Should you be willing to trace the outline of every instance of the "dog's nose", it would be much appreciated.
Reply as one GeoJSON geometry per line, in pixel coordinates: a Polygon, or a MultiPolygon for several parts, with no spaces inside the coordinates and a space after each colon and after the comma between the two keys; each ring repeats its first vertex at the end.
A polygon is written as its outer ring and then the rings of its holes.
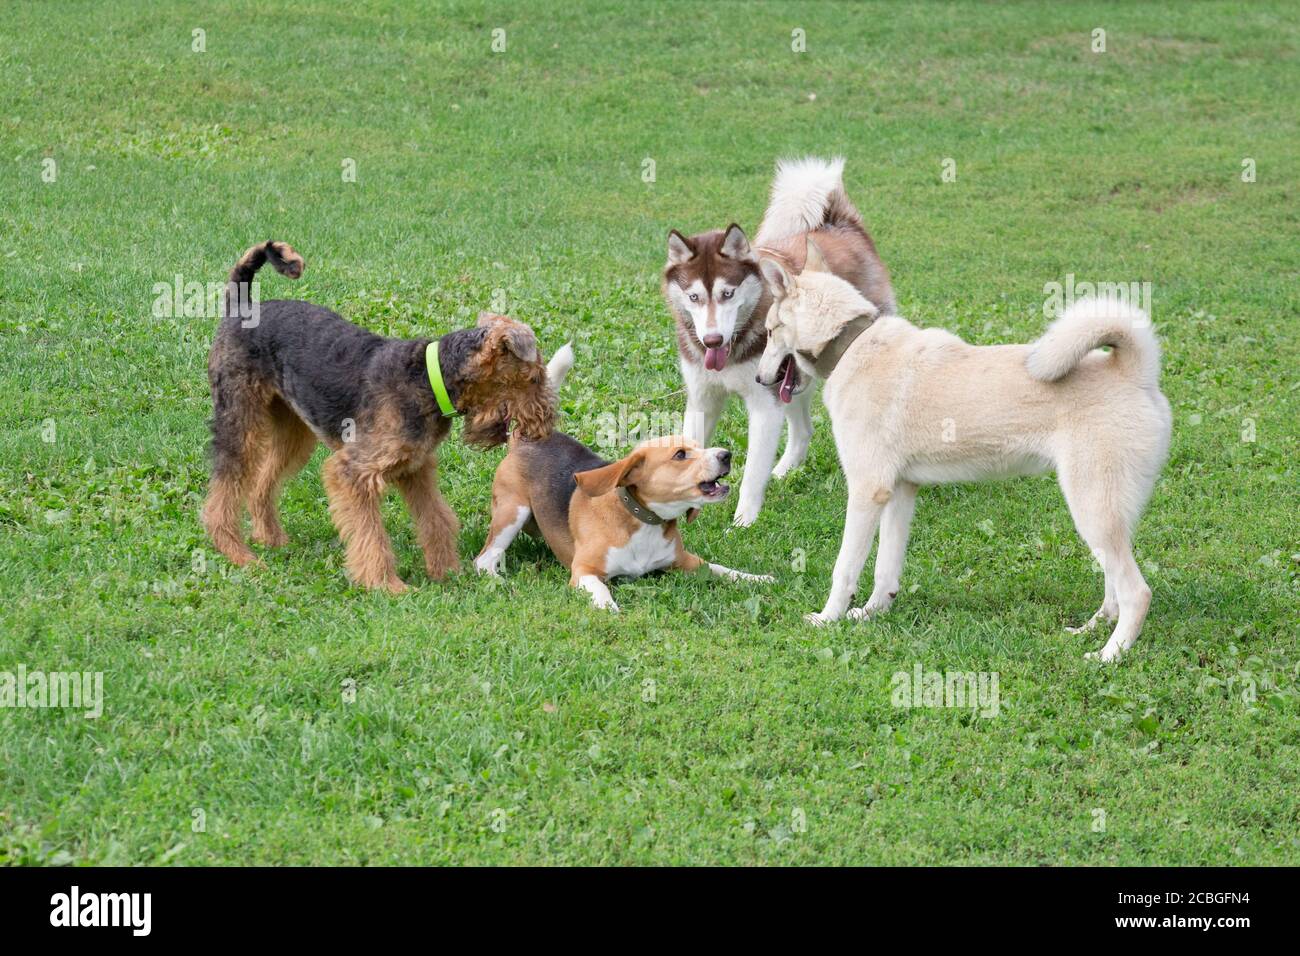
{"type": "Polygon", "coordinates": [[[723,337],[719,334],[716,333],[705,336],[702,341],[707,348],[717,348],[723,345],[723,337]]]}
{"type": "Polygon", "coordinates": [[[718,452],[718,462],[723,466],[729,466],[732,458],[732,454],[729,450],[723,449],[718,452]]]}

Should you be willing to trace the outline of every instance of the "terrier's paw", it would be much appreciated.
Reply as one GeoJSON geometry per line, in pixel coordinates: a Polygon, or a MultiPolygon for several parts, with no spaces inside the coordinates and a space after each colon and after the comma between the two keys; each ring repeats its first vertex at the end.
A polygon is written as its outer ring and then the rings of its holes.
{"type": "Polygon", "coordinates": [[[503,556],[499,554],[493,554],[489,552],[485,552],[475,559],[474,565],[477,573],[480,575],[488,575],[495,578],[502,578],[500,568],[503,556]]]}
{"type": "Polygon", "coordinates": [[[275,548],[287,545],[289,541],[287,533],[282,528],[255,530],[252,535],[253,540],[264,547],[275,548]]]}

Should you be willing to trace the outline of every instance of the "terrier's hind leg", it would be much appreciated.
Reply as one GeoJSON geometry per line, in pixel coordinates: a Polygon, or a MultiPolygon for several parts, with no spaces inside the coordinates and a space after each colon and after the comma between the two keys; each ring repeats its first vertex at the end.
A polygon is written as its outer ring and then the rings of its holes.
{"type": "Polygon", "coordinates": [[[243,512],[256,472],[267,455],[271,442],[271,425],[265,390],[252,377],[224,372],[213,384],[214,414],[212,424],[213,465],[208,494],[200,516],[214,547],[239,567],[255,560],[255,556],[244,541],[242,527],[243,512]]]}
{"type": "Polygon", "coordinates": [[[276,547],[286,544],[289,540],[279,521],[277,506],[277,500],[283,484],[301,469],[309,459],[317,443],[317,437],[280,398],[271,401],[269,412],[271,424],[268,448],[255,475],[249,500],[253,540],[265,546],[276,547]]]}

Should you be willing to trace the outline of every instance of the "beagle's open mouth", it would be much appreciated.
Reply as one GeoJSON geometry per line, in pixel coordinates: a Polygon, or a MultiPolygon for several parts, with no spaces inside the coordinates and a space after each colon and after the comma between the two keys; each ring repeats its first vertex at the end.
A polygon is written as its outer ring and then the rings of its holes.
{"type": "Polygon", "coordinates": [[[788,404],[793,398],[799,383],[799,375],[796,363],[793,355],[787,355],[783,360],[778,370],[778,375],[780,382],[778,394],[781,402],[788,404]]]}
{"type": "Polygon", "coordinates": [[[720,500],[725,497],[729,492],[729,486],[720,482],[717,478],[698,483],[698,488],[706,500],[713,501],[720,500]]]}

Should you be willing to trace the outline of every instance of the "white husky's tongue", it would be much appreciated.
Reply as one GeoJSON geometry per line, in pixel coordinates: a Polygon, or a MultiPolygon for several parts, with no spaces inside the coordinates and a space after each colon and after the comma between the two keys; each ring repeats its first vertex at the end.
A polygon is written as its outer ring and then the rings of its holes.
{"type": "Polygon", "coordinates": [[[793,358],[787,358],[785,365],[786,369],[785,374],[779,389],[779,395],[782,402],[787,404],[792,401],[793,395],[795,372],[795,364],[793,358]]]}
{"type": "Polygon", "coordinates": [[[722,370],[726,363],[729,353],[729,347],[719,347],[717,348],[707,348],[705,354],[705,368],[709,370],[722,370]]]}

